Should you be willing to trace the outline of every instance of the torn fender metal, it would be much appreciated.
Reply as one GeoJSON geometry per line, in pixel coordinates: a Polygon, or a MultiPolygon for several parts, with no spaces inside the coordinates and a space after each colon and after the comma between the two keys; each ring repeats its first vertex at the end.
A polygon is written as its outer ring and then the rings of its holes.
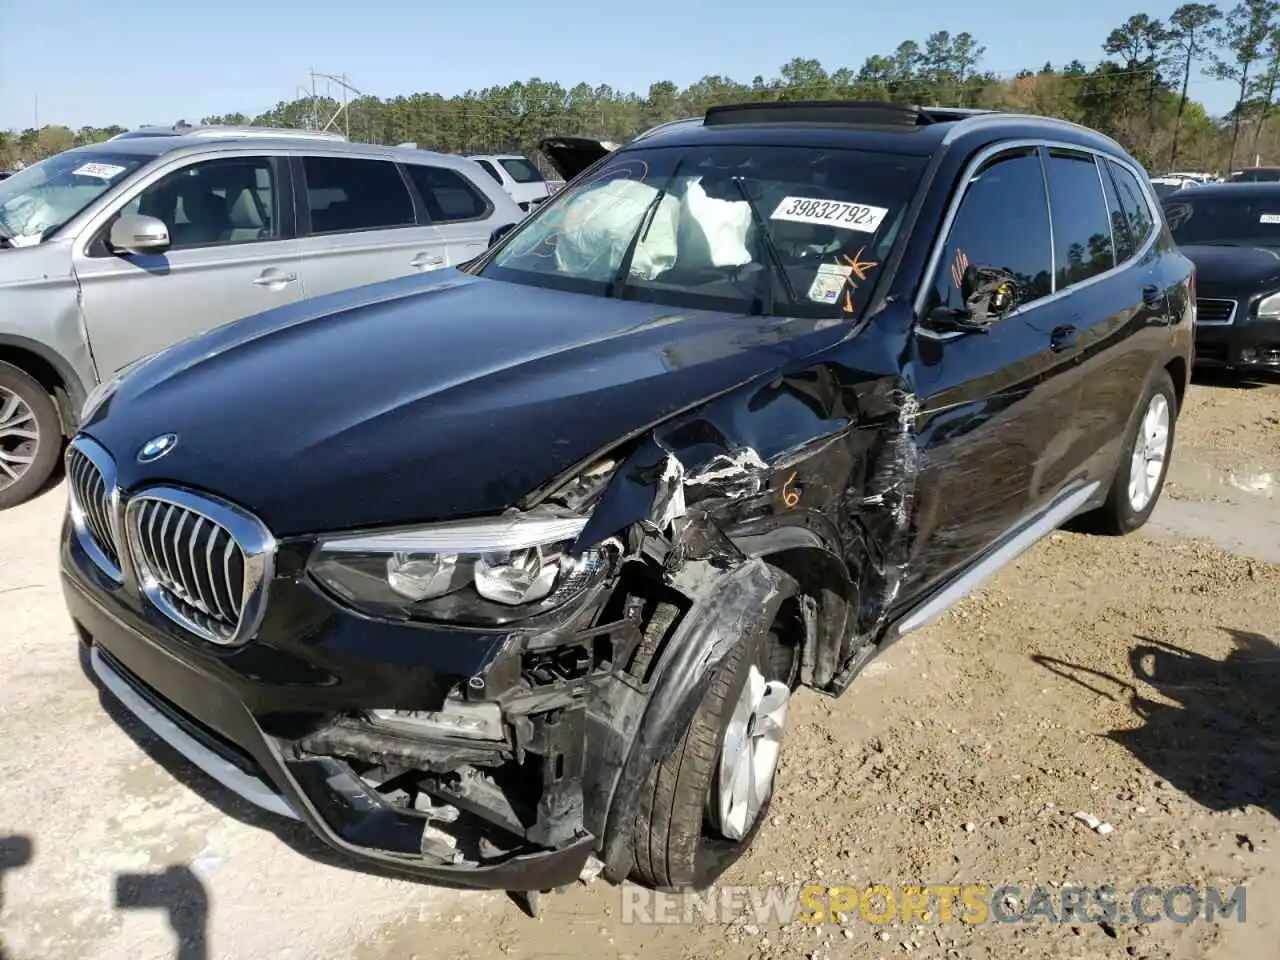
{"type": "Polygon", "coordinates": [[[650,695],[628,751],[620,757],[621,767],[611,792],[602,856],[606,874],[614,883],[626,878],[633,866],[631,848],[642,791],[655,769],[676,746],[707,691],[717,667],[736,644],[771,627],[783,602],[795,592],[795,582],[786,574],[760,559],[745,559],[732,569],[722,570],[705,563],[688,563],[673,583],[694,602],[670,640],[652,678],[650,695]]]}

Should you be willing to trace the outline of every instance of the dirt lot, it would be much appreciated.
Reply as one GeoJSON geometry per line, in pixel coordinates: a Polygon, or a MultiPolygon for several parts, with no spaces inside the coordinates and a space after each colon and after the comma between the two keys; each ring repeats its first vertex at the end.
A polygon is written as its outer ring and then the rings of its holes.
{"type": "Polygon", "coordinates": [[[1210,382],[1196,386],[1188,399],[1165,501],[1146,533],[1121,540],[1057,533],[939,623],[888,650],[841,700],[799,696],[771,823],[724,884],[925,884],[1114,885],[1121,901],[1139,884],[1246,887],[1247,922],[1063,924],[870,923],[857,916],[818,928],[795,921],[624,923],[624,893],[599,882],[546,898],[541,919],[528,919],[502,894],[462,894],[361,874],[336,863],[297,829],[245,807],[133,727],[123,730],[108,716],[81,670],[57,586],[54,540],[65,494],[60,488],[0,519],[0,648],[6,652],[0,723],[0,956],[11,958],[266,958],[557,957],[742,958],[1199,958],[1274,960],[1280,953],[1280,566],[1280,511],[1273,479],[1280,476],[1280,386],[1210,382]],[[1077,810],[1115,826],[1105,837],[1073,818],[1077,810]]]}

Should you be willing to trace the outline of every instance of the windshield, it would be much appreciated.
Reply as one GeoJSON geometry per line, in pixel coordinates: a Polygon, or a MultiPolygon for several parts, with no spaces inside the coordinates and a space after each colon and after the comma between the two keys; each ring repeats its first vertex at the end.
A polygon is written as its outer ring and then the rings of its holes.
{"type": "Polygon", "coordinates": [[[877,270],[892,248],[899,224],[923,172],[924,158],[829,148],[711,145],[630,150],[610,156],[601,168],[566,187],[515,230],[480,273],[485,277],[599,295],[730,312],[854,318],[861,313],[877,270]]]}
{"type": "Polygon", "coordinates": [[[31,166],[0,182],[0,237],[11,246],[25,246],[40,242],[82,211],[115,183],[152,159],[146,156],[129,156],[112,152],[75,150],[56,155],[31,166]]]}
{"type": "Polygon", "coordinates": [[[1263,196],[1256,194],[1238,197],[1222,196],[1196,197],[1190,192],[1181,192],[1165,201],[1164,212],[1175,241],[1178,245],[1208,244],[1280,246],[1280,191],[1263,196]]]}
{"type": "Polygon", "coordinates": [[[530,162],[523,158],[500,158],[499,162],[516,183],[530,183],[543,182],[544,178],[538,169],[530,162]]]}

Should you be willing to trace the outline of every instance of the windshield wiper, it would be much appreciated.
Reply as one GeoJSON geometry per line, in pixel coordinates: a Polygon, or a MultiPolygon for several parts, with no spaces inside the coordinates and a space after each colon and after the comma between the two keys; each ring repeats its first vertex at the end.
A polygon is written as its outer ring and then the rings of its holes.
{"type": "MultiPolygon", "coordinates": [[[[668,195],[667,187],[660,187],[657,194],[644,211],[637,229],[626,250],[618,269],[606,288],[606,297],[614,297],[616,292],[620,299],[627,286],[632,264],[640,243],[647,233],[663,199],[668,195]]],[[[680,157],[671,173],[666,179],[667,184],[675,183],[679,172],[685,161],[687,155],[680,157]]]]}
{"type": "Polygon", "coordinates": [[[741,177],[734,176],[730,178],[737,188],[739,193],[748,206],[762,239],[771,264],[769,272],[768,300],[764,310],[765,315],[772,315],[775,307],[775,287],[777,280],[781,279],[787,298],[788,305],[794,306],[797,302],[797,298],[780,256],[773,242],[766,224],[757,206],[743,184],[741,177]]]}

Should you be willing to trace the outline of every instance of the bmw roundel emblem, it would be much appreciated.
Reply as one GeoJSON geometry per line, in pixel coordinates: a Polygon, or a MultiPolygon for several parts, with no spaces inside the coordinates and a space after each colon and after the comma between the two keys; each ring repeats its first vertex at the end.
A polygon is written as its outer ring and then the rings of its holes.
{"type": "Polygon", "coordinates": [[[170,433],[155,437],[143,445],[138,454],[137,458],[140,463],[146,463],[154,461],[166,455],[177,445],[178,439],[176,434],[170,433]]]}

